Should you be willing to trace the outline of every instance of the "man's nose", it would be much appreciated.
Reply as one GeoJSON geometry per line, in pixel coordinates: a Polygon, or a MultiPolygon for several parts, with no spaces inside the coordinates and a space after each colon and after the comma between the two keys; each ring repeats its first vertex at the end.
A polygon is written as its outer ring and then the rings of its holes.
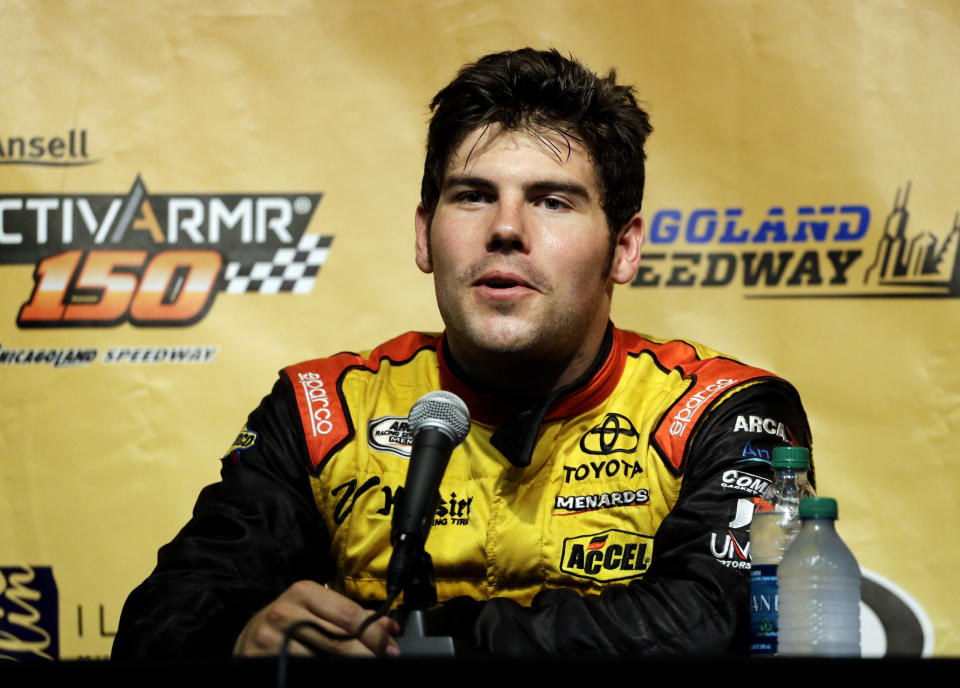
{"type": "Polygon", "coordinates": [[[497,206],[490,229],[487,247],[490,252],[525,252],[529,249],[527,230],[525,222],[523,202],[501,199],[497,206]]]}

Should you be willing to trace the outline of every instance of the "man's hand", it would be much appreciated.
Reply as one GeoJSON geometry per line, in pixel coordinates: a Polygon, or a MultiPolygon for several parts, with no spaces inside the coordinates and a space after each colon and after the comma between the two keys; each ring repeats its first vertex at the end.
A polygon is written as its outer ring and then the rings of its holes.
{"type": "MultiPolygon", "coordinates": [[[[293,624],[300,621],[310,621],[335,633],[353,633],[366,617],[374,613],[361,607],[354,601],[316,582],[303,580],[295,583],[269,605],[252,617],[238,637],[233,650],[235,656],[259,656],[279,654],[286,630],[293,624]]],[[[388,617],[383,617],[370,625],[359,638],[352,640],[335,640],[307,627],[297,630],[297,636],[305,639],[304,644],[293,638],[289,645],[289,655],[310,656],[320,653],[356,656],[399,655],[399,648],[394,638],[400,631],[399,625],[388,617]]]]}

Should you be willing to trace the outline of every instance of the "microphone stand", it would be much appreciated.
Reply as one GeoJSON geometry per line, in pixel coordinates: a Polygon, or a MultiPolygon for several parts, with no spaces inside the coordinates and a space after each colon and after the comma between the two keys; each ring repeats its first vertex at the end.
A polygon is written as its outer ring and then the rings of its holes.
{"type": "Polygon", "coordinates": [[[405,484],[398,500],[391,525],[391,544],[393,549],[387,569],[387,598],[393,600],[402,593],[404,601],[400,608],[398,621],[404,629],[398,640],[401,653],[411,656],[451,656],[455,655],[452,636],[426,636],[423,611],[436,605],[437,597],[432,560],[425,548],[425,543],[434,519],[440,495],[438,489],[452,452],[467,436],[470,426],[469,409],[460,398],[450,392],[436,391],[425,394],[413,406],[408,417],[413,439],[405,484]]]}
{"type": "Polygon", "coordinates": [[[451,657],[455,655],[454,643],[451,636],[426,636],[424,611],[436,605],[437,595],[433,575],[432,559],[424,549],[414,565],[413,574],[405,585],[403,592],[404,603],[398,609],[398,621],[403,629],[402,633],[397,639],[402,655],[415,657],[436,656],[451,657]]]}

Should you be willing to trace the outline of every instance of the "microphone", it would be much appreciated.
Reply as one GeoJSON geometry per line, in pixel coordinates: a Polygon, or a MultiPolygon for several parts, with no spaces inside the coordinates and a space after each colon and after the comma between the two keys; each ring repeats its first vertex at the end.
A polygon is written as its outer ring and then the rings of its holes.
{"type": "Polygon", "coordinates": [[[470,429],[470,416],[466,405],[457,395],[444,391],[434,391],[424,395],[413,405],[408,418],[413,441],[405,484],[395,509],[391,527],[391,542],[393,549],[387,572],[387,596],[397,596],[411,580],[425,552],[424,545],[433,522],[439,501],[439,486],[452,452],[466,437],[470,429]]]}

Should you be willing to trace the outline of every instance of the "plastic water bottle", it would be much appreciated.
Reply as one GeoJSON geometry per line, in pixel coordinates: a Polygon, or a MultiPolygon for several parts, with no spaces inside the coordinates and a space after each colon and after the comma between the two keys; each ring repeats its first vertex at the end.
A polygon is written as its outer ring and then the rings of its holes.
{"type": "Polygon", "coordinates": [[[800,529],[799,506],[801,499],[815,495],[807,476],[810,463],[809,449],[802,447],[778,447],[773,450],[772,463],[775,478],[756,503],[751,529],[751,579],[750,602],[751,624],[750,651],[756,655],[773,655],[778,650],[778,611],[777,568],[800,529]]]}
{"type": "Polygon", "coordinates": [[[816,497],[802,500],[800,505],[801,531],[787,552],[779,568],[780,613],[779,620],[780,655],[860,656],[860,570],[855,558],[836,532],[837,504],[835,499],[816,497]]]}

